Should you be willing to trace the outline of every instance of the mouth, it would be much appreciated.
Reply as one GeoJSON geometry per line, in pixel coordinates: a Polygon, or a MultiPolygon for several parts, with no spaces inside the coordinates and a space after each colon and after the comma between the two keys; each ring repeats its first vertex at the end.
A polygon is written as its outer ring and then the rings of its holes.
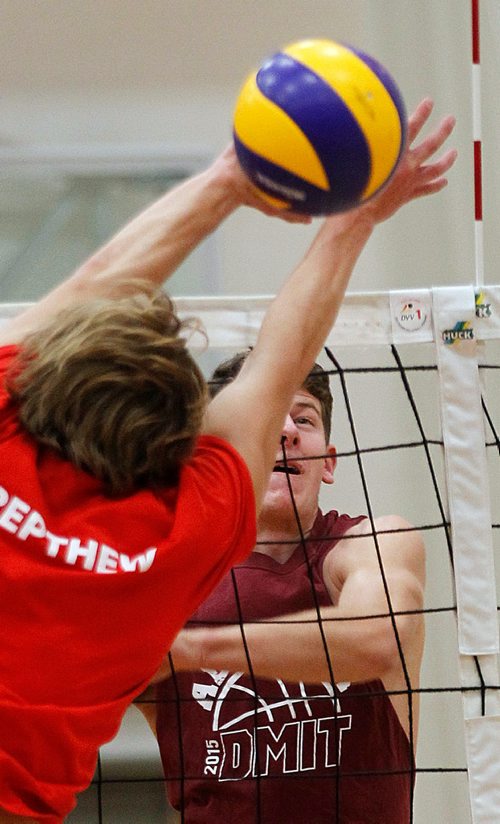
{"type": "Polygon", "coordinates": [[[288,464],[286,466],[283,464],[276,464],[274,467],[273,472],[281,473],[289,475],[301,475],[300,471],[298,467],[294,465],[288,464]]]}

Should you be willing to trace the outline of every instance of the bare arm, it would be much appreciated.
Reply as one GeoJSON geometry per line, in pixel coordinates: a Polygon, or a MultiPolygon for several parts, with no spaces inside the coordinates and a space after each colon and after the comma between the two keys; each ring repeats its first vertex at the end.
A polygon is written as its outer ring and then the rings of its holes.
{"type": "Polygon", "coordinates": [[[97,297],[118,297],[130,288],[131,279],[145,281],[154,286],[162,284],[198,244],[213,231],[240,205],[251,206],[271,216],[277,216],[290,222],[308,222],[308,218],[291,214],[286,215],[271,207],[256,196],[252,186],[239,167],[233,147],[229,146],[208,169],[177,186],[147,208],[133,219],[85,262],[66,280],[55,288],[35,305],[5,324],[0,331],[0,344],[17,342],[70,303],[97,297]]]}
{"type": "Polygon", "coordinates": [[[157,710],[155,688],[153,684],[151,684],[134,700],[133,704],[139,711],[143,715],[155,737],[156,737],[157,710]]]}
{"type": "MultiPolygon", "coordinates": [[[[383,678],[399,664],[400,644],[403,655],[411,657],[413,647],[419,643],[422,626],[422,610],[425,570],[424,548],[420,535],[412,530],[378,535],[378,544],[393,615],[390,610],[373,537],[367,534],[345,539],[325,560],[324,574],[327,585],[340,591],[337,606],[321,608],[322,632],[314,610],[281,617],[271,622],[245,623],[243,630],[249,656],[248,661],[244,648],[241,628],[237,625],[183,630],[171,649],[175,668],[187,670],[205,668],[249,672],[249,660],[255,676],[317,683],[331,678],[330,660],[335,680],[354,682],[383,678]]],[[[409,526],[399,518],[380,519],[376,525],[377,530],[405,529],[409,526]]],[[[165,677],[168,673],[161,670],[157,678],[165,677]]]]}
{"type": "Polygon", "coordinates": [[[355,264],[376,224],[387,219],[406,203],[420,196],[435,193],[446,185],[445,173],[453,164],[457,153],[449,150],[439,159],[429,163],[453,129],[454,118],[445,118],[435,130],[415,147],[410,146],[430,116],[432,104],[428,99],[419,105],[409,121],[409,146],[391,182],[379,195],[360,208],[326,219],[305,257],[285,283],[266,315],[255,347],[235,381],[217,395],[208,408],[204,431],[225,437],[239,450],[249,467],[254,481],[258,508],[274,462],[282,424],[294,393],[303,382],[334,322],[355,264]]]}

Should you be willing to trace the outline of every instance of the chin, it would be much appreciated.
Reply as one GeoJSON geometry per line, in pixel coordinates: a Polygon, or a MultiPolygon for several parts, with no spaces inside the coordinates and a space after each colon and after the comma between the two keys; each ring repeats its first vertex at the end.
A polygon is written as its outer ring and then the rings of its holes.
{"type": "MultiPolygon", "coordinates": [[[[280,518],[287,517],[293,517],[295,520],[295,511],[288,486],[285,480],[285,484],[270,484],[264,498],[261,513],[272,514],[280,518]]],[[[300,514],[300,497],[294,492],[294,500],[300,514]]]]}
{"type": "MultiPolygon", "coordinates": [[[[270,480],[264,499],[265,502],[269,497],[269,500],[273,500],[278,497],[281,500],[285,500],[292,506],[290,491],[290,487],[286,476],[282,475],[273,475],[270,480]]],[[[299,493],[298,485],[296,482],[296,478],[290,478],[292,492],[295,499],[299,493]]]]}

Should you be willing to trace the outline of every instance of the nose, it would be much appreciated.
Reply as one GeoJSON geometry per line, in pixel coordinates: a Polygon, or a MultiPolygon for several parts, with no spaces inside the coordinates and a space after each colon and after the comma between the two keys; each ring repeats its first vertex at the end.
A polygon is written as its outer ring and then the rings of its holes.
{"type": "Polygon", "coordinates": [[[285,420],[282,431],[281,441],[281,445],[289,446],[298,444],[299,438],[299,431],[292,417],[288,414],[285,420]]]}

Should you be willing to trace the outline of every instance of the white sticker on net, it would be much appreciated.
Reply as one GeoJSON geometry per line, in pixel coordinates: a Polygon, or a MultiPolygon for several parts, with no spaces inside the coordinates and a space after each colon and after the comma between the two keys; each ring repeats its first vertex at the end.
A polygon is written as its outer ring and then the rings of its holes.
{"type": "Polygon", "coordinates": [[[432,315],[432,300],[430,290],[417,290],[410,291],[390,291],[390,305],[393,343],[419,342],[428,342],[433,340],[432,315]]]}
{"type": "Polygon", "coordinates": [[[500,334],[500,287],[496,286],[486,287],[482,286],[475,289],[475,306],[476,324],[478,331],[478,338],[483,339],[494,338],[498,338],[500,334]]]}

